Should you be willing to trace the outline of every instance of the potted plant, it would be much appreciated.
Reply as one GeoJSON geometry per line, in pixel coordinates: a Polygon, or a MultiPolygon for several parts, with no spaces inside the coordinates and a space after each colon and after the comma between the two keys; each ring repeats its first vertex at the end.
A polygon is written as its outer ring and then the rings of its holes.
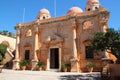
{"type": "Polygon", "coordinates": [[[93,72],[93,67],[95,67],[95,63],[93,62],[87,62],[86,64],[86,68],[87,67],[89,72],[93,72]]]}
{"type": "Polygon", "coordinates": [[[25,70],[27,65],[28,65],[28,61],[26,60],[21,60],[19,63],[21,67],[22,70],[25,70]]]}
{"type": "Polygon", "coordinates": [[[42,69],[45,65],[45,63],[40,61],[37,63],[37,65],[39,68],[39,70],[43,70],[42,69]]]}
{"type": "Polygon", "coordinates": [[[70,64],[63,62],[61,63],[61,67],[65,73],[66,71],[67,73],[67,69],[70,68],[70,64]]]}

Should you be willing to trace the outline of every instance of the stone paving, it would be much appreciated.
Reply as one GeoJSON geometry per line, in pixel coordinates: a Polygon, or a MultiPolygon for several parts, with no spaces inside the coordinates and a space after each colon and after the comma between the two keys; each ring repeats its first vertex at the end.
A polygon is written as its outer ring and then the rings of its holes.
{"type": "Polygon", "coordinates": [[[71,72],[61,72],[47,71],[29,71],[27,70],[23,71],[19,71],[11,70],[3,69],[2,73],[0,73],[0,80],[100,80],[100,73],[98,72],[89,73],[85,73],[71,72]]]}

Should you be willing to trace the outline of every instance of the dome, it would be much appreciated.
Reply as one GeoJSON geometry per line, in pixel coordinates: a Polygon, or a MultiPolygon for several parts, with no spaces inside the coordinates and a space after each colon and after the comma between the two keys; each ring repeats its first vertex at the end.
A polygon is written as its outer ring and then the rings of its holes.
{"type": "Polygon", "coordinates": [[[50,14],[50,13],[47,9],[43,8],[45,9],[41,9],[39,12],[39,14],[50,14]]]}
{"type": "Polygon", "coordinates": [[[73,7],[69,9],[67,13],[67,14],[80,13],[84,11],[80,8],[78,7],[77,7],[73,7]]]}
{"type": "Polygon", "coordinates": [[[95,2],[99,3],[99,0],[88,0],[86,4],[90,4],[95,2]]]}
{"type": "Polygon", "coordinates": [[[44,8],[40,10],[37,16],[38,17],[36,18],[41,20],[51,18],[50,13],[47,9],[44,8]]]}

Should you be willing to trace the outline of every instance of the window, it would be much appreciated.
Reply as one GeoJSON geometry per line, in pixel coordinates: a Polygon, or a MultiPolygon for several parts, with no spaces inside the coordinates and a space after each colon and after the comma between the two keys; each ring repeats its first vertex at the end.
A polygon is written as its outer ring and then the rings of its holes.
{"type": "Polygon", "coordinates": [[[95,10],[99,9],[97,8],[99,7],[95,7],[95,10]]]}
{"type": "Polygon", "coordinates": [[[85,53],[86,51],[86,59],[93,59],[94,57],[93,51],[91,50],[89,46],[84,47],[86,48],[85,53]]]}
{"type": "Polygon", "coordinates": [[[89,11],[92,9],[88,8],[88,12],[89,11]]]}
{"type": "Polygon", "coordinates": [[[43,19],[45,19],[45,16],[43,16],[43,19]]]}
{"type": "Polygon", "coordinates": [[[25,60],[29,60],[30,56],[30,50],[25,50],[25,60]]]}

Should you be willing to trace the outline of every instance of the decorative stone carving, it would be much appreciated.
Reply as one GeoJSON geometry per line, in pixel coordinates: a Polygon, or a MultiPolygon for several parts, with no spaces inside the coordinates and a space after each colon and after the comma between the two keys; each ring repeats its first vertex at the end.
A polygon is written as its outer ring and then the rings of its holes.
{"type": "Polygon", "coordinates": [[[51,38],[49,35],[46,40],[46,42],[50,42],[51,38]]]}
{"type": "Polygon", "coordinates": [[[64,39],[59,36],[55,34],[51,36],[49,36],[47,37],[46,42],[46,43],[51,42],[62,42],[63,40],[64,39]]]}
{"type": "Polygon", "coordinates": [[[91,21],[85,21],[83,24],[83,30],[91,30],[93,25],[91,21]]]}
{"type": "Polygon", "coordinates": [[[26,33],[27,38],[28,36],[32,36],[32,32],[31,29],[28,29],[26,33]]]}

